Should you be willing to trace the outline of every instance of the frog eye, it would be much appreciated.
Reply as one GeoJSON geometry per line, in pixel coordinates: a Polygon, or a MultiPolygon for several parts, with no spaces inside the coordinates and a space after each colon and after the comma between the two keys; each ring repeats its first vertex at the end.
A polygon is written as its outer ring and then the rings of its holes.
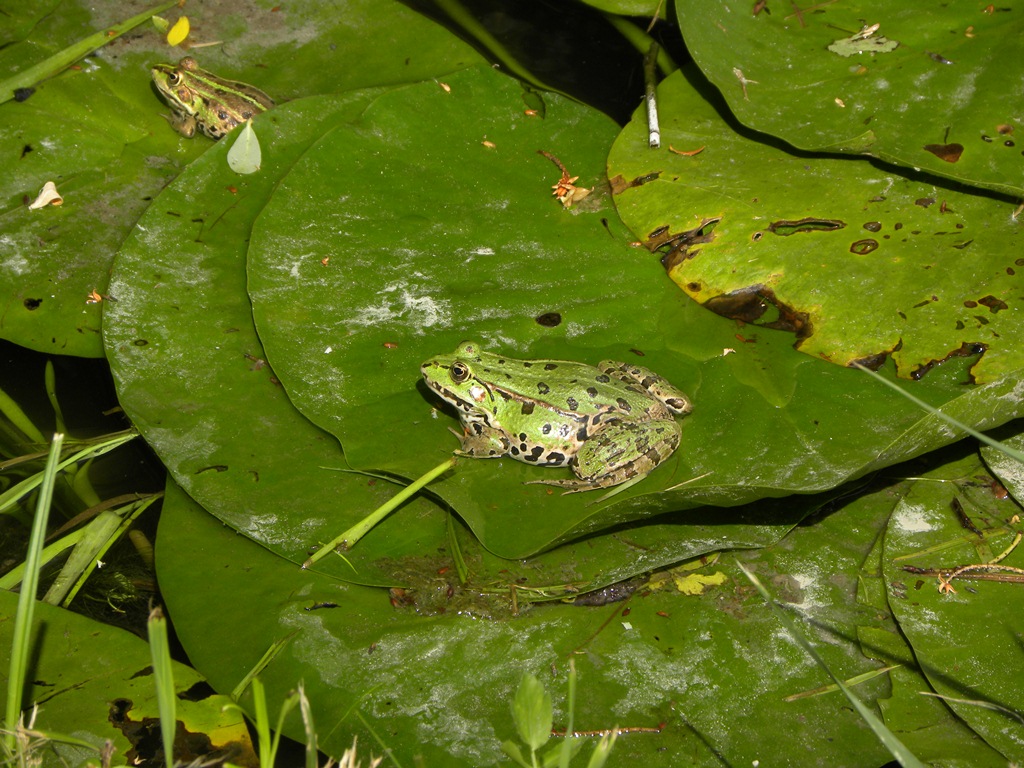
{"type": "Polygon", "coordinates": [[[459,362],[452,363],[450,370],[450,376],[454,383],[462,383],[469,377],[470,373],[469,367],[465,363],[459,362]]]}
{"type": "Polygon", "coordinates": [[[176,72],[170,72],[167,76],[168,82],[171,86],[175,86],[179,83],[180,79],[180,75],[176,72]]]}

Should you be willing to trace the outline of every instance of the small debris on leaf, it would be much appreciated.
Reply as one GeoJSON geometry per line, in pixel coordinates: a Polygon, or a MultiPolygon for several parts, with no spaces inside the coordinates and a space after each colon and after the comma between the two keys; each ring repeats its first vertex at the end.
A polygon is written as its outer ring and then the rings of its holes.
{"type": "Polygon", "coordinates": [[[262,158],[260,145],[257,137],[252,128],[251,119],[248,119],[226,155],[230,169],[241,175],[256,173],[260,168],[262,158]]]}
{"type": "Polygon", "coordinates": [[[28,207],[31,211],[43,208],[49,205],[60,206],[63,202],[63,198],[57,190],[55,184],[51,181],[47,181],[37,197],[28,207]]]}
{"type": "Polygon", "coordinates": [[[552,161],[562,171],[562,176],[558,183],[552,186],[553,194],[566,209],[570,208],[573,204],[582,200],[591,193],[592,189],[575,186],[574,182],[578,180],[578,176],[571,177],[564,165],[557,157],[543,150],[538,150],[538,153],[552,161]]]}
{"type": "Polygon", "coordinates": [[[685,151],[676,149],[670,143],[669,147],[669,151],[675,154],[688,157],[696,156],[705,150],[705,146],[701,146],[700,148],[693,150],[689,150],[685,151]]]}
{"type": "Polygon", "coordinates": [[[880,23],[871,25],[866,25],[857,33],[847,38],[836,40],[828,46],[828,50],[843,57],[848,57],[865,53],[885,53],[893,51],[899,46],[899,42],[880,35],[876,37],[875,33],[880,27],[880,23]]]}
{"type": "Polygon", "coordinates": [[[747,87],[748,84],[759,84],[758,81],[751,80],[746,78],[742,70],[738,68],[733,68],[733,74],[739,81],[741,85],[744,98],[744,100],[749,100],[748,96],[747,87]]]}

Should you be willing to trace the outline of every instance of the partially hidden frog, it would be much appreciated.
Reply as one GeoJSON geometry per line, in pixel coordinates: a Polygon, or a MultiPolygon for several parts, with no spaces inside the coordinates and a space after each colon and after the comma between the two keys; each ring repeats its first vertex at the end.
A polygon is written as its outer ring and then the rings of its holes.
{"type": "Polygon", "coordinates": [[[259,89],[247,84],[222,78],[200,68],[193,57],[183,57],[177,65],[159,64],[150,69],[154,84],[174,113],[169,119],[174,129],[187,138],[193,137],[197,129],[212,139],[219,139],[241,123],[275,106],[274,101],[259,89]]]}
{"type": "Polygon", "coordinates": [[[420,370],[429,388],[455,407],[465,431],[461,434],[452,430],[461,440],[461,455],[479,458],[510,457],[529,464],[552,467],[568,466],[578,479],[529,481],[565,488],[572,492],[603,488],[641,479],[669,457],[680,444],[681,431],[674,416],[688,414],[693,408],[687,395],[644,367],[604,360],[597,366],[562,360],[520,360],[484,351],[476,342],[463,342],[452,354],[440,355],[423,363],[420,370]]]}

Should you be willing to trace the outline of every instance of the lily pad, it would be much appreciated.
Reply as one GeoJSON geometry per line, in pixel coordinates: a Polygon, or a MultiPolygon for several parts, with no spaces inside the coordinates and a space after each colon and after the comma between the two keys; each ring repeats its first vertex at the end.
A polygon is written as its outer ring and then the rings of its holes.
{"type": "MultiPolygon", "coordinates": [[[[635,593],[628,602],[596,607],[551,603],[491,619],[452,612],[421,617],[378,590],[342,584],[294,567],[220,525],[180,492],[169,486],[158,538],[160,580],[179,635],[192,660],[221,691],[231,689],[274,640],[288,641],[261,675],[273,703],[304,678],[317,722],[332,724],[321,732],[323,749],[336,755],[356,735],[367,754],[390,750],[401,763],[485,766],[501,762],[500,742],[517,737],[509,709],[522,673],[528,670],[543,680],[554,701],[556,729],[566,720],[565,677],[570,656],[580,672],[574,726],[583,731],[617,727],[643,730],[621,736],[614,749],[616,762],[658,766],[668,753],[695,766],[750,764],[769,755],[781,762],[857,766],[882,764],[887,754],[837,693],[799,697],[827,683],[827,678],[777,624],[773,614],[729,560],[701,569],[711,583],[702,594],[684,594],[668,576],[635,593]],[[788,738],[772,741],[762,728],[735,727],[752,709],[774,734],[784,730],[788,738]],[[496,664],[493,649],[502,648],[501,662],[496,664]],[[708,707],[708,691],[714,691],[715,706],[708,707]]],[[[856,651],[854,626],[875,624],[875,612],[855,605],[856,571],[887,518],[887,509],[854,504],[795,531],[775,548],[741,555],[793,610],[807,617],[806,629],[841,678],[878,668],[856,651]]],[[[856,687],[870,701],[887,690],[882,677],[856,687]]],[[[301,738],[297,722],[287,730],[301,738]]],[[[958,750],[974,745],[969,736],[958,750]]]]}
{"type": "MultiPolygon", "coordinates": [[[[414,478],[445,459],[458,444],[435,415],[439,404],[419,383],[419,363],[470,338],[514,357],[568,359],[594,364],[603,359],[642,360],[694,398],[695,412],[683,421],[683,442],[678,454],[639,485],[601,505],[584,495],[564,496],[522,482],[559,473],[509,460],[467,460],[430,488],[452,505],[493,553],[516,559],[593,531],[703,504],[734,505],[794,491],[820,491],[947,441],[952,435],[855,373],[794,353],[782,332],[746,332],[679,295],[655,261],[630,244],[600,191],[568,211],[547,193],[560,171],[536,152],[540,148],[559,158],[581,186],[599,188],[601,165],[615,129],[603,115],[550,95],[543,122],[524,113],[520,86],[488,70],[468,70],[445,80],[450,92],[430,82],[393,91],[371,104],[359,122],[328,133],[284,178],[254,226],[248,259],[249,287],[261,340],[293,403],[311,420],[340,439],[352,466],[414,478]],[[310,193],[337,185],[343,179],[343,199],[310,193]]],[[[972,390],[961,404],[975,418],[1007,420],[1021,407],[1012,397],[997,409],[967,404],[975,398],[1002,397],[1016,385],[1008,376],[990,391],[972,390]]],[[[964,393],[954,364],[934,373],[918,392],[936,403],[964,393]]]]}
{"type": "MultiPolygon", "coordinates": [[[[380,92],[372,91],[288,103],[256,123],[270,151],[262,171],[241,181],[226,166],[227,145],[219,146],[196,162],[160,195],[118,255],[111,281],[112,301],[105,315],[105,336],[122,405],[181,486],[220,520],[298,565],[308,557],[310,547],[329,540],[395,493],[394,485],[351,472],[336,440],[307,421],[291,404],[266,364],[245,291],[245,254],[250,225],[281,178],[321,134],[344,129],[380,92]]],[[[662,515],[641,526],[623,527],[610,536],[593,538],[570,552],[554,552],[525,566],[477,553],[471,538],[461,545],[481,581],[493,592],[520,589],[522,601],[574,595],[722,547],[749,548],[773,543],[825,499],[810,498],[716,513],[713,521],[697,512],[662,515]]],[[[425,588],[438,582],[436,552],[452,545],[445,533],[445,513],[422,497],[398,511],[399,520],[370,533],[352,553],[317,564],[323,572],[352,583],[425,588]]]]}
{"type": "MultiPolygon", "coordinates": [[[[1000,493],[975,453],[924,475],[897,506],[886,530],[883,563],[890,607],[926,678],[948,706],[994,748],[1011,761],[1021,754],[1020,730],[1024,701],[1017,681],[1024,672],[1024,657],[1016,640],[1024,631],[1024,600],[1019,583],[1001,581],[998,569],[975,568],[944,582],[959,566],[988,563],[1010,546],[1021,524],[1014,522],[1020,508],[1000,493]],[[904,571],[904,566],[940,571],[915,574],[904,571]]],[[[1021,556],[1013,551],[1000,564],[1019,567],[1021,556]]]]}
{"type": "MultiPolygon", "coordinates": [[[[107,742],[124,765],[150,761],[163,763],[163,750],[155,747],[159,742],[158,709],[149,644],[126,631],[101,624],[73,612],[38,603],[35,607],[36,625],[32,649],[32,681],[25,694],[26,723],[33,703],[40,705],[34,726],[40,731],[65,734],[94,745],[95,750],[53,741],[41,747],[42,765],[81,765],[90,757],[94,762],[107,742]]],[[[226,756],[240,765],[253,765],[255,758],[246,723],[237,711],[224,709],[231,700],[221,695],[204,695],[205,681],[194,669],[174,661],[173,672],[177,703],[178,728],[175,748],[178,759],[199,754],[201,750],[226,756]]],[[[5,666],[13,638],[12,633],[18,595],[0,589],[0,642],[5,666]]],[[[0,689],[6,698],[6,675],[0,689]]]]}
{"type": "MultiPolygon", "coordinates": [[[[860,0],[802,8],[761,5],[757,12],[725,1],[679,0],[675,8],[687,46],[702,71],[723,94],[732,113],[746,126],[778,137],[800,149],[865,154],[943,177],[1020,197],[1024,193],[1020,81],[1024,59],[1024,15],[1019,5],[950,4],[938,9],[926,0],[880,5],[860,0]]],[[[785,178],[772,172],[759,178],[785,178]]]]}
{"type": "Polygon", "coordinates": [[[891,356],[901,377],[919,377],[948,357],[980,355],[970,370],[975,381],[990,381],[1024,365],[1021,347],[1013,341],[1024,332],[1024,308],[1018,287],[1024,261],[1015,254],[1022,233],[1009,201],[861,160],[797,152],[733,127],[709,97],[707,87],[694,71],[674,73],[659,85],[663,148],[648,148],[645,114],[640,109],[615,143],[608,160],[618,211],[649,248],[661,252],[670,276],[691,298],[727,317],[793,333],[798,350],[843,366],[858,360],[874,365],[891,356]]]}
{"type": "MultiPolygon", "coordinates": [[[[150,23],[138,33],[102,49],[65,73],[39,84],[27,100],[0,104],[0,149],[9,160],[0,184],[0,195],[6,204],[0,278],[8,288],[0,302],[0,336],[36,350],[89,357],[103,356],[99,315],[109,295],[106,285],[113,255],[154,196],[189,162],[211,147],[207,139],[183,140],[160,116],[170,111],[151,88],[149,66],[183,55],[167,45],[150,23]],[[30,212],[26,207],[46,181],[54,181],[64,197],[63,205],[30,212]]],[[[258,13],[220,13],[214,8],[189,8],[194,37],[227,41],[225,47],[194,54],[212,71],[260,85],[278,100],[429,77],[480,61],[478,55],[443,29],[398,2],[363,0],[347,3],[343,14],[333,6],[310,4],[276,13],[267,8],[258,13]]],[[[33,28],[20,10],[11,20],[13,34],[28,34],[27,39],[0,50],[0,79],[43,59],[82,37],[84,32],[136,14],[138,7],[121,1],[96,8],[64,4],[33,28]]]]}
{"type": "Polygon", "coordinates": [[[4,252],[0,259],[0,278],[8,288],[0,305],[0,335],[32,349],[88,357],[101,357],[100,319],[112,254],[154,196],[202,147],[193,144],[192,151],[156,162],[148,154],[154,149],[146,134],[157,107],[144,74],[134,79],[115,71],[109,64],[101,63],[86,70],[70,72],[41,86],[26,103],[10,102],[0,105],[0,146],[8,157],[19,158],[0,179],[0,193],[8,203],[3,236],[4,252]],[[27,208],[46,181],[54,181],[64,204],[32,211],[27,208]],[[88,105],[82,104],[83,91],[89,94],[88,105]]]}
{"type": "MultiPolygon", "coordinates": [[[[227,167],[228,143],[221,143],[191,166],[186,175],[162,193],[118,255],[109,288],[112,298],[104,317],[104,334],[121,404],[180,484],[230,525],[301,563],[311,547],[330,538],[337,508],[372,510],[395,492],[387,484],[351,474],[336,439],[314,427],[295,411],[274,379],[254,330],[245,285],[245,250],[249,226],[280,176],[306,149],[326,119],[353,119],[379,92],[365,91],[314,99],[319,122],[293,102],[256,122],[268,126],[273,148],[260,172],[241,179],[227,167]],[[194,190],[202,184],[208,193],[197,197],[194,190]]],[[[422,551],[422,530],[412,526],[412,537],[394,536],[370,545],[374,557],[395,557],[405,544],[422,551]]],[[[321,564],[326,570],[371,583],[394,584],[394,574],[372,574],[363,566],[357,572],[338,560],[321,564]]],[[[403,510],[411,519],[424,514],[434,505],[421,499],[403,510]]],[[[434,520],[431,544],[441,533],[444,523],[434,520]]]]}

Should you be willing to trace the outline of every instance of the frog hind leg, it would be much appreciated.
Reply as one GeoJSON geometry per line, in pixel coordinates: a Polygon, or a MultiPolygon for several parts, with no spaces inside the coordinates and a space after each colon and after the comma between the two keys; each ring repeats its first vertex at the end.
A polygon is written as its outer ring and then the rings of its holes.
{"type": "Polygon", "coordinates": [[[666,406],[673,414],[685,416],[692,411],[692,403],[687,395],[658,374],[642,366],[609,360],[604,360],[597,366],[602,372],[622,382],[639,388],[653,397],[666,406]]]}
{"type": "Polygon", "coordinates": [[[566,488],[568,493],[611,487],[632,480],[639,480],[651,472],[675,451],[681,441],[681,429],[674,419],[651,420],[638,422],[619,419],[609,419],[601,430],[589,437],[577,453],[570,465],[578,480],[534,480],[527,484],[543,484],[566,488]]]}

